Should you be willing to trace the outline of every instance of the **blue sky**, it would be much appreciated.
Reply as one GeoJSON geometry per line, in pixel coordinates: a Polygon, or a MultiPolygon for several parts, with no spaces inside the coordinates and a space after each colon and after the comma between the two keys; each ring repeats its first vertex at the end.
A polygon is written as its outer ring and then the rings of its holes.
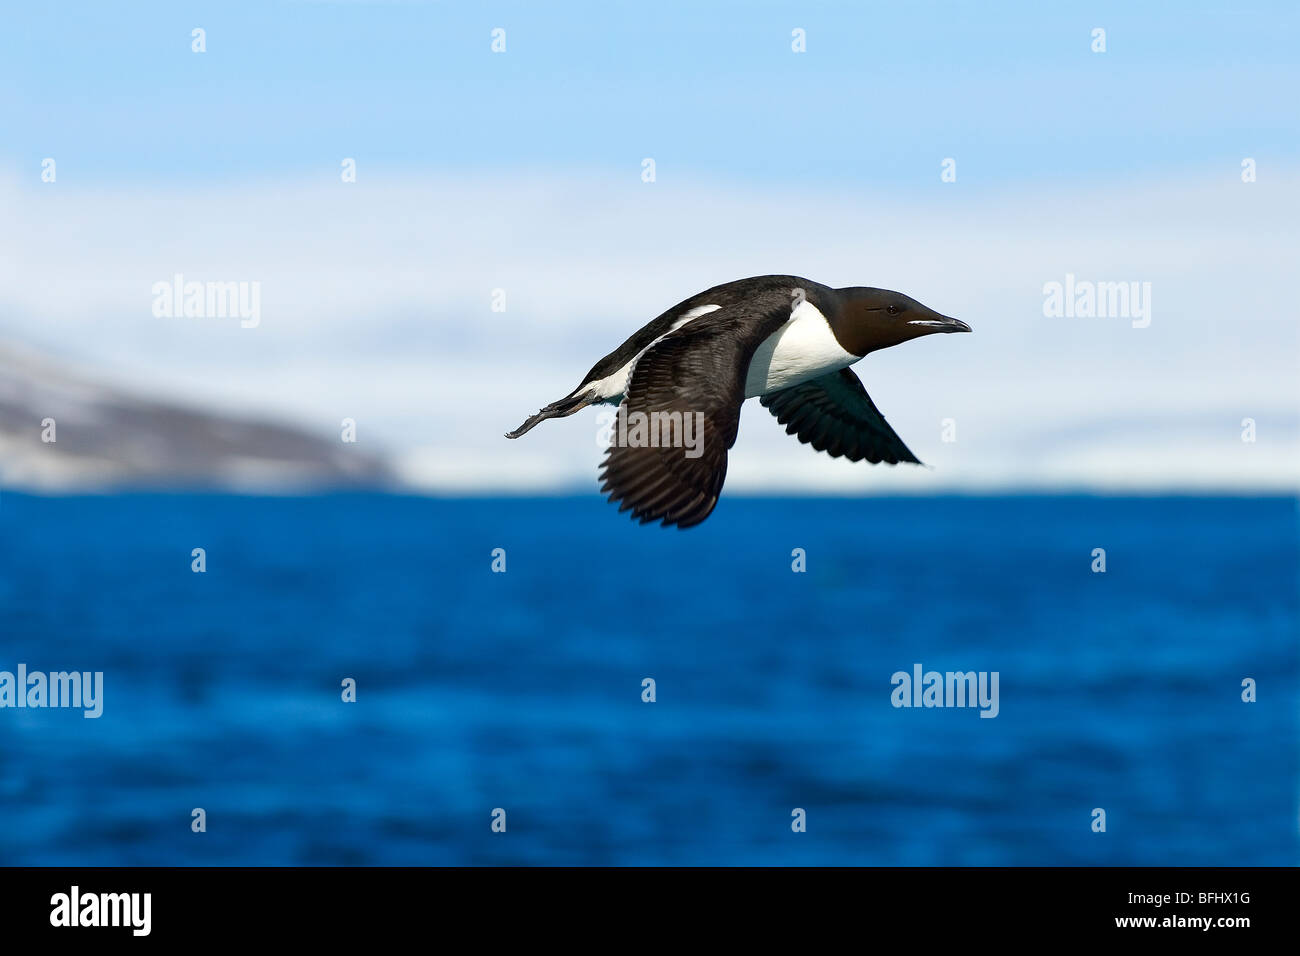
{"type": "Polygon", "coordinates": [[[654,155],[664,177],[721,176],[776,183],[813,178],[866,188],[930,189],[939,158],[956,156],[966,190],[1013,181],[1172,174],[1248,154],[1270,163],[1294,162],[1300,143],[1296,96],[1300,9],[1293,3],[1237,4],[1026,3],[1022,4],[592,3],[225,3],[23,4],[8,10],[0,50],[4,116],[3,160],[20,166],[58,155],[67,177],[202,181],[333,171],[335,156],[352,155],[372,166],[424,169],[619,169],[654,155]],[[507,29],[507,54],[490,54],[489,31],[507,29]],[[207,53],[190,53],[190,29],[207,30],[207,53]],[[790,52],[794,27],[807,30],[808,53],[790,52]],[[1090,31],[1107,30],[1107,53],[1090,52],[1090,31]]]}
{"type": "Polygon", "coordinates": [[[663,4],[292,3],[29,4],[9,11],[0,44],[0,341],[30,347],[132,386],[211,408],[286,419],[328,433],[346,416],[402,461],[415,484],[435,489],[588,488],[600,451],[587,413],[506,443],[500,434],[573,387],[587,368],[648,319],[700,289],[747,275],[790,272],[827,284],[894,288],[973,324],[977,334],[913,343],[866,359],[859,370],[877,404],[931,470],[863,469],[800,449],[773,424],[744,428],[728,474],[734,488],[868,492],[1017,486],[1111,488],[1293,487],[1300,468],[1300,320],[1292,275],[1300,255],[1300,60],[1297,4],[663,4]],[[194,280],[260,282],[264,314],[259,326],[155,317],[149,288],[179,272],[194,280]],[[1086,280],[1152,283],[1152,324],[1046,317],[1042,288],[1071,274],[1086,280]],[[959,420],[957,443],[939,441],[941,420],[959,420]],[[1258,443],[1239,440],[1246,417],[1258,420],[1258,443]],[[193,27],[205,28],[207,53],[190,52],[193,27]],[[40,181],[43,158],[57,160],[57,183],[40,181]],[[343,158],[357,160],[357,182],[340,182],[343,158]],[[957,182],[940,182],[941,161],[957,160],[957,182]],[[791,52],[792,29],[806,30],[807,53],[791,52]],[[1106,29],[1107,52],[1090,51],[1094,27],[1106,29]],[[506,53],[490,51],[494,27],[506,29],[506,53]],[[641,182],[642,158],[656,160],[656,182],[641,182]],[[1258,181],[1242,183],[1241,161],[1257,162],[1258,181]],[[496,288],[507,290],[506,312],[489,308],[496,288]]]}

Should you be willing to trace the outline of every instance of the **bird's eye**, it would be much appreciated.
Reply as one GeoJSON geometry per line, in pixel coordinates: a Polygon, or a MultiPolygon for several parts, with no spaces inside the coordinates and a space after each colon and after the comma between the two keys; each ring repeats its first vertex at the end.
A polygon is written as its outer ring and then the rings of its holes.
{"type": "Polygon", "coordinates": [[[889,305],[887,308],[887,313],[890,315],[897,315],[903,311],[903,307],[898,305],[889,305]]]}

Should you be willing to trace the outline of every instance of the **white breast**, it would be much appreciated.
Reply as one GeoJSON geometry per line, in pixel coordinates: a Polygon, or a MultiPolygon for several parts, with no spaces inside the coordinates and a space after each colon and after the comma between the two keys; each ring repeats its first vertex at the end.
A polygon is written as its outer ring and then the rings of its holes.
{"type": "Polygon", "coordinates": [[[791,319],[761,344],[751,360],[745,387],[745,398],[754,397],[794,385],[849,366],[861,358],[844,350],[837,341],[825,317],[811,302],[804,300],[792,312],[791,319]]]}

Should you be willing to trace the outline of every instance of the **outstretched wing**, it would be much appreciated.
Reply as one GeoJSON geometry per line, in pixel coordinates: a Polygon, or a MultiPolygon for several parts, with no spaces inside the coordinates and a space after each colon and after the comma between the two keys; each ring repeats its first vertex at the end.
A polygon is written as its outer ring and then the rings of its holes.
{"type": "Polygon", "coordinates": [[[872,463],[920,463],[888,424],[851,368],[844,369],[760,397],[760,401],[786,428],[787,433],[797,435],[799,440],[835,457],[844,456],[854,461],[865,459],[872,463]]]}
{"type": "Polygon", "coordinates": [[[775,290],[717,310],[664,337],[635,362],[615,424],[611,444],[600,473],[602,492],[643,523],[656,521],[685,528],[701,523],[714,510],[725,479],[728,451],[735,443],[748,368],[756,348],[790,319],[791,299],[788,290],[775,290]]]}

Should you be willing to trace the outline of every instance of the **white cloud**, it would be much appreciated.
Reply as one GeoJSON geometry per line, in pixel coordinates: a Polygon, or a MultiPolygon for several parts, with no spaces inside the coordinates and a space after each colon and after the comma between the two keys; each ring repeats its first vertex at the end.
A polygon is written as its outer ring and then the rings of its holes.
{"type": "Polygon", "coordinates": [[[1300,177],[1244,184],[1232,175],[1107,187],[1040,184],[988,193],[973,183],[936,184],[931,199],[897,198],[878,186],[854,194],[674,180],[668,170],[652,185],[628,178],[497,174],[465,179],[370,169],[358,184],[282,181],[242,187],[81,189],[62,178],[54,185],[0,179],[0,336],[99,368],[115,382],[224,409],[285,417],[325,432],[353,416],[362,441],[389,449],[404,474],[423,487],[454,490],[591,487],[598,458],[593,412],[545,424],[516,443],[501,435],[541,405],[569,391],[595,361],[664,308],[709,285],[752,274],[787,271],[834,285],[877,285],[897,289],[973,324],[975,335],[931,337],[871,356],[858,368],[878,405],[931,470],[874,468],[829,460],[794,442],[752,401],[730,467],[731,488],[870,492],[1002,487],[1141,488],[1294,488],[1298,461],[1297,308],[1290,275],[1299,256],[1300,177]],[[261,281],[262,323],[241,330],[237,320],[154,318],[149,289],[179,271],[189,279],[261,281]],[[1127,319],[1045,319],[1041,286],[1069,273],[1083,279],[1152,283],[1151,327],[1135,330],[1127,319]],[[940,442],[942,418],[957,420],[957,443],[940,442]],[[1240,421],[1257,420],[1258,442],[1240,442],[1240,421]],[[495,288],[506,290],[507,312],[489,309],[495,288]]]}

